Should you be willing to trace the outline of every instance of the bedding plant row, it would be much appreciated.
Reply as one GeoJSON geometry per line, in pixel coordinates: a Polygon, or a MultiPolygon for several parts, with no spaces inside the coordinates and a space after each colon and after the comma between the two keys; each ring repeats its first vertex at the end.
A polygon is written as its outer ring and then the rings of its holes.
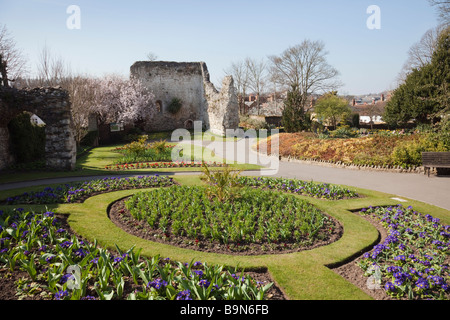
{"type": "Polygon", "coordinates": [[[306,181],[295,179],[264,177],[252,177],[242,176],[238,178],[237,182],[242,185],[273,190],[283,191],[300,195],[330,200],[338,200],[346,198],[354,198],[359,197],[358,193],[354,191],[339,185],[335,185],[327,183],[315,183],[311,181],[306,181]]]}
{"type": "MultiPolygon", "coordinates": [[[[277,140],[280,155],[303,160],[318,160],[341,164],[377,166],[388,168],[396,167],[409,168],[414,168],[422,165],[421,152],[450,152],[450,121],[446,118],[433,127],[416,128],[414,132],[407,132],[400,134],[387,131],[381,131],[368,135],[359,135],[359,133],[348,130],[343,127],[331,132],[329,135],[315,134],[311,132],[291,133],[280,133],[277,140]]],[[[271,149],[271,136],[267,140],[267,149],[271,149]]],[[[260,147],[265,147],[263,143],[260,147]]]]}
{"type": "Polygon", "coordinates": [[[179,300],[204,300],[208,299],[239,300],[260,300],[267,299],[267,292],[273,283],[260,283],[244,273],[240,273],[235,269],[228,270],[219,265],[210,265],[199,261],[186,263],[176,262],[156,256],[151,258],[141,257],[140,251],[133,248],[123,251],[117,247],[116,253],[98,247],[96,242],[90,243],[79,238],[71,233],[61,225],[62,221],[52,212],[33,213],[19,209],[0,211],[0,265],[3,276],[7,279],[10,274],[19,270],[26,271],[28,277],[23,277],[17,281],[17,294],[22,298],[68,300],[104,300],[117,299],[140,300],[156,299],[179,300]]]}
{"type": "Polygon", "coordinates": [[[410,206],[406,208],[401,205],[385,207],[372,207],[361,209],[360,214],[373,218],[381,222],[388,232],[386,239],[381,243],[375,246],[372,251],[365,253],[358,264],[364,271],[366,275],[374,277],[383,288],[389,296],[399,299],[443,299],[448,300],[450,296],[450,257],[450,225],[444,225],[440,223],[440,219],[416,211],[410,206]]]}
{"type": "MultiPolygon", "coordinates": [[[[174,181],[171,177],[156,175],[129,177],[110,177],[81,182],[73,182],[69,184],[63,184],[56,187],[47,187],[37,191],[31,191],[25,192],[19,195],[8,197],[3,201],[6,205],[23,204],[42,204],[65,203],[71,203],[83,200],[90,196],[100,193],[129,189],[140,189],[152,187],[164,187],[173,185],[174,181]]],[[[294,179],[274,178],[263,177],[255,178],[242,176],[237,179],[237,185],[273,189],[319,198],[337,200],[337,199],[358,197],[357,193],[341,186],[328,184],[321,184],[294,179]]],[[[204,166],[205,162],[200,165],[204,166]]]]}
{"type": "Polygon", "coordinates": [[[206,164],[210,167],[222,167],[226,166],[226,164],[210,161],[212,162],[196,161],[173,161],[169,162],[144,162],[130,163],[110,165],[105,166],[105,170],[117,171],[121,171],[139,169],[149,169],[170,168],[199,168],[206,164]]]}
{"type": "Polygon", "coordinates": [[[23,194],[6,198],[5,204],[9,205],[20,204],[42,204],[65,203],[71,203],[83,200],[96,194],[101,193],[129,189],[138,189],[154,187],[163,187],[175,184],[172,178],[156,174],[149,176],[125,177],[109,177],[81,182],[74,182],[69,184],[65,184],[55,187],[47,187],[39,191],[32,191],[23,193],[23,194]]]}

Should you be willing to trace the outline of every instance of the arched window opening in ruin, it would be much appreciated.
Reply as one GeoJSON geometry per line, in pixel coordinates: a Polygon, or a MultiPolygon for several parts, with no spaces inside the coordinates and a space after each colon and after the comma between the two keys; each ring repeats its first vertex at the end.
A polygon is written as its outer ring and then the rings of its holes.
{"type": "Polygon", "coordinates": [[[45,124],[39,117],[32,113],[26,111],[17,115],[9,122],[7,126],[9,133],[9,139],[10,141],[9,150],[14,163],[22,165],[29,165],[33,164],[33,167],[37,167],[37,165],[45,160],[45,124]]]}
{"type": "Polygon", "coordinates": [[[59,87],[49,88],[15,89],[17,88],[0,87],[0,169],[6,168],[15,162],[11,155],[11,148],[15,146],[11,144],[10,137],[10,123],[19,115],[26,114],[28,117],[24,123],[31,124],[31,115],[37,115],[36,121],[38,124],[35,129],[39,128],[43,133],[45,138],[44,147],[44,153],[45,165],[48,169],[59,170],[74,170],[76,162],[76,144],[74,134],[69,95],[67,91],[59,87]],[[39,127],[41,119],[45,126],[39,127]]]}
{"type": "Polygon", "coordinates": [[[158,113],[161,113],[162,111],[162,102],[163,101],[160,100],[156,101],[156,109],[158,113]]]}
{"type": "Polygon", "coordinates": [[[185,129],[189,130],[193,129],[194,125],[194,124],[193,120],[189,119],[190,120],[185,121],[184,125],[185,127],[185,129]]]}

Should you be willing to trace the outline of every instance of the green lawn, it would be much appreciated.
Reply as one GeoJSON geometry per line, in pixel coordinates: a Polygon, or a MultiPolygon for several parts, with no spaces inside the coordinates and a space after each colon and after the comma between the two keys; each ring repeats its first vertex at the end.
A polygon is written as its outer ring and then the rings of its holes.
{"type": "MultiPolygon", "coordinates": [[[[247,270],[256,269],[267,269],[275,281],[280,286],[290,299],[297,300],[351,300],[372,299],[367,294],[335,273],[327,266],[339,264],[355,254],[375,244],[378,238],[378,232],[369,222],[351,211],[369,206],[390,205],[397,205],[396,201],[391,199],[393,195],[368,190],[352,188],[364,197],[354,199],[336,200],[325,200],[299,196],[340,221],[344,228],[344,233],[341,239],[332,244],[311,250],[296,253],[252,256],[242,256],[200,252],[149,241],[138,238],[123,231],[110,221],[107,215],[107,208],[114,201],[143,190],[130,190],[107,193],[89,198],[83,204],[63,204],[47,206],[48,208],[60,213],[69,215],[69,222],[72,229],[80,235],[91,241],[96,239],[101,246],[114,250],[116,245],[125,250],[135,246],[142,249],[142,255],[151,256],[158,254],[179,261],[199,261],[230,266],[239,266],[247,270]]],[[[411,205],[418,211],[441,219],[443,224],[450,224],[450,211],[417,201],[407,199],[402,205],[407,206],[411,205]]],[[[197,185],[202,183],[199,176],[186,175],[173,177],[182,185],[197,185]]],[[[98,155],[102,154],[103,158],[98,157],[95,161],[87,157],[86,163],[93,163],[97,162],[105,163],[111,160],[111,154],[104,148],[95,151],[98,155]]],[[[0,199],[23,192],[24,189],[0,192],[0,199]]],[[[46,206],[20,206],[26,209],[40,210],[46,208],[46,206]]]]}
{"type": "MultiPolygon", "coordinates": [[[[44,171],[16,172],[12,173],[4,172],[0,175],[0,183],[6,183],[42,179],[47,178],[74,177],[98,175],[108,175],[133,174],[164,172],[197,171],[201,171],[201,168],[174,168],[152,169],[143,169],[120,171],[114,171],[106,170],[105,166],[113,164],[116,160],[120,158],[120,154],[112,150],[120,145],[113,145],[111,146],[104,146],[91,149],[78,158],[76,164],[76,170],[67,172],[63,171],[44,171]]],[[[204,148],[194,145],[190,151],[196,154],[204,155],[204,161],[208,161],[225,162],[225,160],[217,156],[214,156],[204,148]]],[[[247,164],[240,164],[237,163],[229,165],[240,170],[259,170],[261,167],[257,165],[247,164]]]]}

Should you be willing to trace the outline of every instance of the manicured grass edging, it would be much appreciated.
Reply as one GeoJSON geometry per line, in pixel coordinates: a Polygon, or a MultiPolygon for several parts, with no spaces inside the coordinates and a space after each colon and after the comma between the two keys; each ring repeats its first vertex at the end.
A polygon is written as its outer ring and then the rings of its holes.
{"type": "MultiPolygon", "coordinates": [[[[51,205],[18,205],[5,207],[20,207],[37,211],[46,208],[50,208],[60,214],[65,214],[69,215],[68,221],[72,229],[78,234],[90,241],[96,240],[103,247],[114,250],[116,245],[123,250],[127,250],[132,247],[142,248],[142,255],[150,257],[157,255],[179,261],[189,261],[193,260],[234,267],[239,266],[246,270],[259,269],[267,269],[275,281],[283,290],[290,300],[347,300],[372,299],[367,294],[337,274],[327,266],[338,265],[375,244],[379,236],[378,231],[369,222],[351,211],[370,206],[393,205],[399,204],[391,195],[378,192],[353,188],[364,197],[354,199],[334,200],[325,200],[295,195],[306,200],[336,219],[343,225],[344,234],[337,242],[315,249],[296,253],[252,256],[243,256],[209,253],[190,250],[145,240],[129,234],[122,230],[109,220],[107,213],[108,206],[115,201],[138,192],[156,190],[150,189],[126,190],[102,194],[88,199],[83,203],[51,205]]],[[[428,213],[441,219],[443,223],[450,224],[450,213],[446,210],[413,200],[404,199],[408,201],[402,205],[411,206],[423,213],[428,213]]],[[[174,179],[183,185],[196,185],[201,183],[199,176],[179,176],[174,179]]],[[[5,196],[0,191],[0,199],[5,196]]]]}
{"type": "MultiPolygon", "coordinates": [[[[147,173],[154,174],[162,171],[167,172],[198,172],[202,171],[202,167],[194,168],[150,168],[121,171],[113,171],[105,169],[106,166],[111,165],[121,157],[119,153],[112,150],[120,145],[108,146],[93,148],[77,159],[76,166],[76,170],[72,171],[37,171],[17,173],[13,173],[3,172],[0,176],[0,184],[44,179],[47,178],[102,176],[112,176],[136,174],[137,175],[147,173]]],[[[220,157],[216,156],[212,156],[210,151],[204,147],[196,146],[192,146],[191,152],[197,152],[204,155],[204,160],[208,162],[210,161],[220,163],[226,163],[226,161],[220,157]]],[[[260,170],[261,166],[250,164],[243,164],[235,163],[229,165],[238,170],[260,170]]],[[[212,170],[220,170],[224,168],[219,167],[217,168],[212,168],[212,170]]]]}
{"type": "MultiPolygon", "coordinates": [[[[100,245],[113,250],[116,244],[124,250],[133,246],[142,248],[142,254],[148,256],[159,255],[180,261],[189,261],[193,259],[210,263],[231,266],[239,266],[247,270],[256,269],[267,269],[278,284],[283,288],[290,299],[334,299],[338,296],[350,299],[368,299],[368,296],[325,266],[338,263],[345,260],[354,254],[373,244],[378,238],[378,231],[365,220],[350,212],[340,208],[330,209],[334,206],[325,206],[325,201],[317,200],[312,202],[317,206],[339,220],[343,224],[345,232],[342,238],[331,245],[308,251],[291,254],[265,255],[257,256],[240,256],[209,253],[194,251],[144,240],[129,234],[119,228],[111,222],[107,216],[107,208],[112,202],[135,193],[138,190],[127,190],[100,195],[90,198],[80,205],[61,205],[57,211],[61,213],[70,213],[69,222],[74,231],[90,240],[96,239],[100,245]]],[[[145,189],[139,191],[147,191],[155,189],[145,189]]]]}

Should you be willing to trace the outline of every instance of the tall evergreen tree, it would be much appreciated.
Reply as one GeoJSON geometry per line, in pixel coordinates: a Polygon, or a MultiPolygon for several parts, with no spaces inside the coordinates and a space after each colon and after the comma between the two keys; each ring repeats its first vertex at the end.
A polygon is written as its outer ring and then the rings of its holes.
{"type": "Polygon", "coordinates": [[[442,115],[450,111],[449,105],[450,99],[449,89],[450,77],[450,28],[446,28],[440,35],[436,49],[434,52],[430,63],[420,68],[413,69],[408,75],[404,83],[399,86],[394,92],[391,100],[388,102],[384,116],[384,120],[391,124],[403,124],[413,119],[420,123],[433,123],[442,115]]]}
{"type": "Polygon", "coordinates": [[[303,105],[303,96],[300,91],[298,86],[294,84],[291,86],[291,90],[287,92],[287,97],[284,102],[284,108],[282,114],[282,124],[285,131],[290,133],[294,132],[298,132],[306,129],[306,117],[303,105]]]}

